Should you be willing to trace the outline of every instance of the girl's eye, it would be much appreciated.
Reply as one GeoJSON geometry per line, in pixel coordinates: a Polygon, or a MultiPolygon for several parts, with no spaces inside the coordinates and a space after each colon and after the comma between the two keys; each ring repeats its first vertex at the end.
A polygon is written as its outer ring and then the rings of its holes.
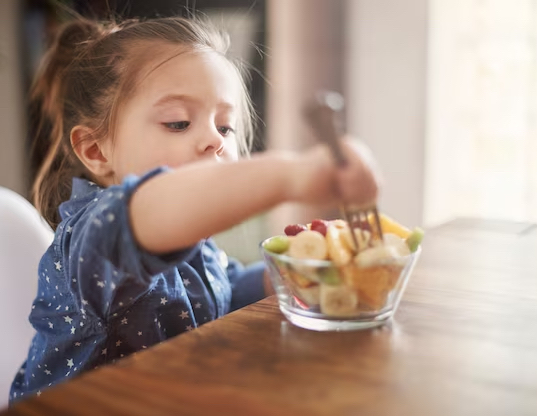
{"type": "Polygon", "coordinates": [[[231,133],[234,133],[234,129],[230,127],[226,126],[221,126],[217,128],[217,129],[222,136],[227,136],[231,133]]]}
{"type": "Polygon", "coordinates": [[[175,122],[163,123],[164,126],[170,130],[175,131],[183,131],[187,129],[190,125],[191,123],[188,121],[179,121],[175,122]]]}

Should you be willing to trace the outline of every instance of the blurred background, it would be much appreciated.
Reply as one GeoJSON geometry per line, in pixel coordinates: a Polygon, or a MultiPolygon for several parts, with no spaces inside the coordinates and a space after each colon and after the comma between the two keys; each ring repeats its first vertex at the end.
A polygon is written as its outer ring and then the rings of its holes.
{"type": "MultiPolygon", "coordinates": [[[[31,138],[27,133],[30,120],[26,104],[26,95],[37,64],[55,27],[69,17],[62,9],[62,4],[85,16],[102,17],[112,13],[125,17],[147,17],[204,13],[231,33],[234,53],[251,64],[250,90],[261,121],[257,133],[255,152],[270,148],[303,149],[315,140],[302,119],[303,104],[319,89],[333,89],[345,95],[347,129],[371,147],[383,171],[385,183],[379,205],[382,210],[408,226],[435,226],[456,217],[476,217],[518,221],[537,221],[537,92],[537,0],[190,0],[86,0],[57,1],[35,0],[1,0],[0,5],[0,184],[29,198],[29,186],[38,161],[30,159],[31,138]]],[[[219,243],[233,255],[245,261],[258,258],[257,245],[262,238],[282,231],[286,223],[308,222],[317,217],[335,214],[295,205],[284,205],[218,236],[219,243]]]]}

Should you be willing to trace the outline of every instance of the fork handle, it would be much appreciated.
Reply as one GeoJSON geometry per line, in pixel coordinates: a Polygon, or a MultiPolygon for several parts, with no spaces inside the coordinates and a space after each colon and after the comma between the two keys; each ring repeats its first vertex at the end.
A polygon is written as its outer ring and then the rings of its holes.
{"type": "Polygon", "coordinates": [[[305,116],[311,126],[321,141],[328,145],[336,162],[339,167],[345,166],[347,162],[343,154],[339,140],[342,133],[337,122],[343,108],[343,98],[339,93],[333,92],[324,92],[316,94],[315,100],[305,108],[305,116]]]}

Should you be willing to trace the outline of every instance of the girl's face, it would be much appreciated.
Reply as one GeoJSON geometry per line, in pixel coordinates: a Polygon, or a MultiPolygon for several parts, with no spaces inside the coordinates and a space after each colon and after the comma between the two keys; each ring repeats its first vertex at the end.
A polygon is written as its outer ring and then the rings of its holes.
{"type": "Polygon", "coordinates": [[[141,174],[155,167],[165,165],[172,167],[177,167],[187,163],[206,159],[218,161],[237,159],[238,153],[234,130],[237,124],[237,114],[239,102],[240,82],[237,75],[223,57],[210,51],[183,52],[153,69],[136,87],[136,92],[119,111],[115,140],[105,142],[107,157],[114,174],[114,182],[118,184],[128,173],[141,174]]]}

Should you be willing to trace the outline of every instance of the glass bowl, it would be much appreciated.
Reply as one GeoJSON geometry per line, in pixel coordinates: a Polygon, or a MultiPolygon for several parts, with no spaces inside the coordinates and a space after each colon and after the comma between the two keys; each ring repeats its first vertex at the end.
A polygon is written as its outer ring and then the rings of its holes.
{"type": "Polygon", "coordinates": [[[263,246],[266,240],[259,245],[279,302],[279,308],[288,320],[295,325],[303,328],[320,331],[338,331],[364,329],[379,326],[387,322],[395,313],[414,267],[421,253],[421,246],[408,256],[390,259],[370,267],[360,267],[353,263],[337,267],[329,260],[306,260],[293,258],[284,254],[277,254],[266,250],[263,246]]]}

